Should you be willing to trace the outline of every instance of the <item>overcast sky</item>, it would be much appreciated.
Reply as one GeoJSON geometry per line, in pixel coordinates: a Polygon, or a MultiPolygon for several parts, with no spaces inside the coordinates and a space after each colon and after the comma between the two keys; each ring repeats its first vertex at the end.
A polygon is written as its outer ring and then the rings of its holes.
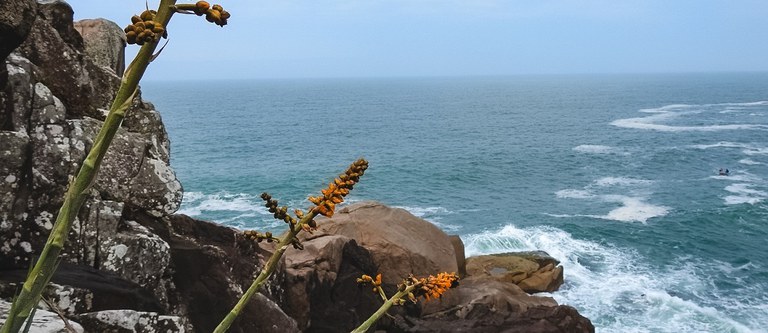
{"type": "MultiPolygon", "coordinates": [[[[768,0],[507,0],[220,0],[221,5],[233,14],[228,26],[221,28],[193,15],[175,15],[169,26],[170,43],[159,59],[149,69],[146,79],[219,79],[325,77],[380,77],[601,73],[768,71],[768,0]]],[[[68,0],[75,12],[75,19],[102,17],[115,21],[123,28],[131,16],[144,9],[145,0],[68,0]]],[[[157,6],[159,0],[149,0],[150,6],[157,6]]],[[[137,46],[130,46],[129,55],[134,54],[137,46]]]]}

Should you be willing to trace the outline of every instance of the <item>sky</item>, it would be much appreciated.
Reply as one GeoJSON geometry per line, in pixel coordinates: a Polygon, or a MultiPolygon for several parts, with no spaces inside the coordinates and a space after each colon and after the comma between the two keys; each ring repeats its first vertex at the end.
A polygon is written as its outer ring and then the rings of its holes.
{"type": "MultiPolygon", "coordinates": [[[[450,76],[557,74],[582,74],[768,71],[768,1],[758,0],[449,0],[220,0],[220,4],[233,15],[223,29],[193,15],[175,15],[168,27],[170,41],[163,53],[151,66],[145,78],[150,80],[298,78],[450,76]]],[[[104,17],[126,27],[131,16],[145,9],[145,0],[68,0],[75,12],[75,19],[104,17]]],[[[128,61],[139,47],[133,45],[127,51],[128,61]]],[[[149,0],[149,7],[158,6],[159,0],[149,0]]]]}

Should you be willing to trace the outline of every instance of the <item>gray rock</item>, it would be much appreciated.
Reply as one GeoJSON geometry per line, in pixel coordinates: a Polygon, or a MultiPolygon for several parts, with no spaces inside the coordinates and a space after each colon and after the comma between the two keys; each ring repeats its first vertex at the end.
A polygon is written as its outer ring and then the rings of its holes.
{"type": "Polygon", "coordinates": [[[89,332],[112,333],[182,333],[187,332],[186,321],[182,318],[175,316],[160,315],[154,312],[141,312],[130,310],[108,310],[81,314],[78,318],[81,323],[89,332]]]}
{"type": "MultiPolygon", "coordinates": [[[[22,180],[23,174],[22,168],[26,160],[29,138],[25,132],[4,131],[0,131],[0,233],[10,230],[14,219],[13,212],[14,202],[22,180]]],[[[5,253],[6,246],[0,243],[0,253],[5,253]]]]}
{"type": "Polygon", "coordinates": [[[88,56],[96,65],[110,69],[120,78],[125,70],[125,49],[126,41],[124,31],[115,23],[101,18],[99,19],[87,19],[78,21],[74,23],[74,27],[81,35],[85,45],[85,52],[88,56]]]}
{"type": "Polygon", "coordinates": [[[31,62],[17,54],[12,54],[8,56],[8,60],[5,65],[7,72],[7,84],[4,90],[7,95],[6,109],[3,116],[5,125],[5,129],[23,132],[29,131],[29,124],[28,120],[31,113],[31,105],[33,90],[33,66],[31,62]]]}
{"type": "MultiPolygon", "coordinates": [[[[31,327],[29,331],[31,333],[72,333],[67,329],[63,320],[55,313],[48,311],[38,309],[35,313],[31,327]]],[[[10,310],[11,304],[7,302],[0,300],[0,321],[5,322],[7,315],[10,310]]],[[[83,333],[84,331],[83,327],[75,321],[69,320],[68,322],[77,333],[83,333]]]]}

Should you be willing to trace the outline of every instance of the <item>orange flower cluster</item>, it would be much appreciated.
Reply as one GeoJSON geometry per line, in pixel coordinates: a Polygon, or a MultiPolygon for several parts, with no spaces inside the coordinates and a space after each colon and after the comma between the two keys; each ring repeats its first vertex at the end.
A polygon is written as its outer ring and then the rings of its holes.
{"type": "Polygon", "coordinates": [[[439,273],[436,277],[431,275],[426,278],[417,279],[413,277],[409,278],[413,284],[421,284],[414,292],[414,296],[423,296],[428,301],[432,298],[439,298],[445,291],[458,285],[458,281],[459,277],[454,273],[439,273]]]}
{"type": "Polygon", "coordinates": [[[308,200],[316,205],[312,210],[318,214],[328,217],[332,217],[335,209],[335,205],[343,202],[345,197],[357,182],[359,182],[359,178],[363,175],[368,166],[368,162],[361,158],[351,164],[348,169],[331,183],[327,188],[322,190],[322,196],[310,196],[308,200]]]}
{"type": "Polygon", "coordinates": [[[373,293],[377,293],[382,283],[382,277],[380,273],[379,273],[374,280],[370,275],[362,275],[360,279],[359,277],[356,282],[360,284],[364,284],[371,283],[373,286],[373,293]]]}
{"type": "Polygon", "coordinates": [[[135,15],[131,18],[132,24],[128,25],[124,30],[125,31],[128,44],[135,44],[142,45],[149,42],[154,42],[160,39],[161,36],[166,37],[167,35],[162,23],[153,21],[156,14],[155,10],[146,10],[139,15],[135,15]]]}
{"type": "Polygon", "coordinates": [[[223,27],[227,22],[228,18],[230,18],[230,13],[223,9],[221,5],[216,4],[211,7],[209,3],[205,1],[198,1],[195,5],[193,10],[196,15],[200,16],[205,15],[207,21],[223,27]]]}

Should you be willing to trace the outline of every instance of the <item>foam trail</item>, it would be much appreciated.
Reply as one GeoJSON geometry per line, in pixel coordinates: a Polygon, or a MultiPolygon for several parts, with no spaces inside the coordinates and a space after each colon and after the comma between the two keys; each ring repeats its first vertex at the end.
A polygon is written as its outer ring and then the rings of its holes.
{"type": "MultiPolygon", "coordinates": [[[[631,250],[574,238],[569,233],[553,227],[545,226],[523,228],[507,225],[500,229],[463,237],[467,256],[516,251],[543,250],[559,260],[564,267],[565,283],[558,292],[551,294],[559,303],[574,306],[595,324],[597,332],[723,332],[750,333],[756,331],[730,318],[717,309],[700,305],[694,300],[685,300],[666,291],[681,282],[690,285],[706,285],[695,275],[691,275],[689,270],[658,271],[638,263],[646,261],[631,250]]],[[[761,323],[753,323],[757,328],[761,323]]]]}
{"type": "Polygon", "coordinates": [[[623,186],[646,185],[654,183],[649,180],[631,178],[627,177],[603,177],[603,178],[596,180],[595,183],[598,186],[604,187],[613,186],[623,186]]]}
{"type": "Polygon", "coordinates": [[[763,201],[768,197],[768,193],[764,191],[752,189],[753,184],[737,183],[738,184],[733,184],[726,187],[725,190],[734,194],[735,195],[729,195],[724,198],[726,204],[730,205],[743,204],[756,204],[763,201]]]}
{"type": "MultiPolygon", "coordinates": [[[[597,199],[602,202],[617,203],[621,203],[621,206],[610,211],[604,215],[575,215],[587,217],[625,222],[639,222],[646,223],[650,218],[666,216],[671,208],[665,206],[658,206],[646,202],[644,198],[610,194],[601,195],[595,194],[587,190],[566,189],[555,192],[557,198],[584,199],[597,199]]],[[[617,184],[627,183],[632,184],[644,184],[644,182],[639,182],[636,180],[629,182],[625,181],[605,180],[606,184],[616,183],[617,184]]]]}
{"type": "Polygon", "coordinates": [[[629,155],[629,153],[614,147],[602,145],[580,145],[572,149],[578,152],[584,153],[599,154],[612,154],[625,155],[629,155]]]}
{"type": "Polygon", "coordinates": [[[611,125],[624,128],[651,130],[663,132],[672,132],[701,131],[705,132],[731,130],[768,130],[768,125],[764,124],[710,124],[691,126],[680,125],[676,126],[664,124],[666,122],[678,118],[685,115],[712,112],[714,107],[720,108],[725,106],[727,111],[729,107],[733,110],[736,108],[747,108],[766,105],[763,101],[751,103],[734,103],[691,105],[678,104],[663,106],[659,108],[645,109],[638,110],[639,112],[652,114],[645,117],[640,117],[620,119],[611,122],[611,125]]]}
{"type": "Polygon", "coordinates": [[[738,161],[739,163],[747,165],[762,165],[763,163],[752,160],[748,158],[746,158],[738,161]]]}

